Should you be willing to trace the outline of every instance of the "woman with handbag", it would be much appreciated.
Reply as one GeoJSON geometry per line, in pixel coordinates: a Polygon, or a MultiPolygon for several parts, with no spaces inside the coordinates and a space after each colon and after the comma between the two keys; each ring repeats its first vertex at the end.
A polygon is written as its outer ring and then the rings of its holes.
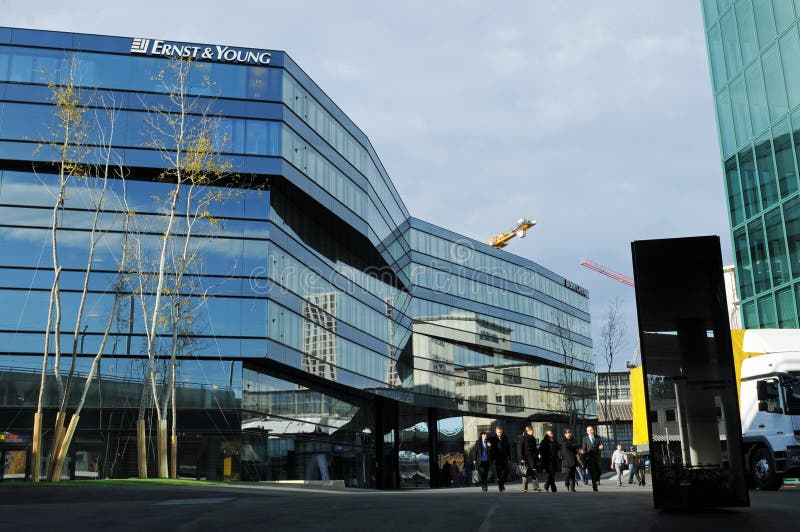
{"type": "Polygon", "coordinates": [[[539,487],[537,472],[538,462],[538,452],[537,441],[533,434],[533,430],[530,425],[526,425],[521,440],[521,456],[520,473],[522,477],[522,492],[528,492],[528,480],[529,476],[533,476],[533,489],[536,491],[542,491],[539,487]]]}
{"type": "Polygon", "coordinates": [[[475,445],[473,453],[473,461],[475,465],[475,472],[477,472],[477,479],[481,486],[484,493],[488,492],[488,474],[491,462],[492,452],[491,443],[488,439],[488,433],[481,431],[479,439],[475,445]]]}

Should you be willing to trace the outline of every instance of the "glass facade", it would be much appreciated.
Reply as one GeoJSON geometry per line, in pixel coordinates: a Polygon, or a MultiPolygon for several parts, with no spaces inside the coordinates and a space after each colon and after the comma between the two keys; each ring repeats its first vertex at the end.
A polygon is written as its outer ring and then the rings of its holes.
{"type": "Polygon", "coordinates": [[[738,282],[745,328],[798,327],[798,305],[800,301],[800,243],[797,220],[800,216],[798,166],[800,155],[800,38],[798,32],[800,17],[800,3],[787,0],[702,0],[723,167],[738,282]]]}
{"type": "MultiPolygon", "coordinates": [[[[546,427],[585,424],[596,418],[588,292],[540,265],[411,217],[366,136],[284,52],[272,52],[268,66],[196,60],[188,64],[180,96],[164,79],[178,61],[134,51],[135,39],[0,28],[0,302],[0,419],[17,438],[0,450],[15,457],[14,479],[31,475],[26,453],[39,394],[44,348],[49,352],[42,403],[47,425],[61,402],[64,377],[73,363],[77,381],[65,400],[70,410],[77,406],[95,355],[101,353],[65,476],[80,478],[136,475],[135,417],[144,403],[148,413],[156,406],[145,391],[151,377],[166,413],[173,354],[180,477],[339,482],[358,487],[385,488],[466,484],[471,465],[468,451],[480,428],[503,423],[514,440],[528,422],[541,434],[546,427]],[[184,114],[187,130],[209,129],[208,148],[225,175],[217,181],[176,181],[171,129],[184,114]],[[65,151],[59,143],[66,135],[53,90],[74,84],[81,116],[76,145],[65,151]],[[55,368],[55,322],[47,320],[51,297],[58,293],[60,367],[55,368]],[[163,288],[158,289],[160,250],[167,265],[163,288]],[[58,161],[66,153],[70,161],[65,179],[58,161]],[[199,105],[181,114],[184,101],[199,105]],[[113,178],[102,178],[110,160],[113,178]]],[[[761,225],[763,249],[774,249],[774,219],[761,225]]]]}

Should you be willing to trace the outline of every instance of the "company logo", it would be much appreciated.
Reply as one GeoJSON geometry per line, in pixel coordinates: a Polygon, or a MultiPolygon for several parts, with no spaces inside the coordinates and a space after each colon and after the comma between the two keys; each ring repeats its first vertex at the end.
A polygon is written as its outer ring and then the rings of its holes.
{"type": "Polygon", "coordinates": [[[140,54],[147,54],[149,47],[150,39],[134,38],[131,45],[130,52],[140,54]]]}
{"type": "Polygon", "coordinates": [[[131,43],[130,52],[134,54],[139,54],[153,56],[184,58],[231,63],[236,63],[262,65],[270,65],[271,52],[261,51],[254,51],[223,46],[202,47],[195,45],[172,43],[161,40],[155,40],[140,38],[133,38],[131,43]]]}

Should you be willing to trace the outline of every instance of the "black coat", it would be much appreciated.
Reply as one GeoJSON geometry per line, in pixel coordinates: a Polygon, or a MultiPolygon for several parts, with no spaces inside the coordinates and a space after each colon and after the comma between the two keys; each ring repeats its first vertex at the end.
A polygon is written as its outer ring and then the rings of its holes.
{"type": "Polygon", "coordinates": [[[579,447],[575,438],[567,439],[565,438],[561,443],[560,457],[565,468],[570,468],[578,465],[577,455],[579,447]]]}
{"type": "Polygon", "coordinates": [[[506,462],[510,459],[511,453],[510,443],[507,436],[504,433],[499,439],[496,434],[489,436],[488,440],[491,444],[491,452],[490,457],[492,461],[499,462],[506,462]]]}
{"type": "MultiPolygon", "coordinates": [[[[474,447],[473,452],[473,460],[475,464],[480,464],[482,460],[482,449],[481,440],[477,440],[474,447]]],[[[492,446],[488,446],[488,451],[489,461],[493,460],[492,459],[492,446]]],[[[488,437],[487,440],[488,443],[488,437]]]]}
{"type": "Polygon", "coordinates": [[[556,467],[559,460],[559,447],[558,443],[555,439],[551,439],[546,436],[544,436],[539,447],[539,454],[540,454],[543,467],[548,468],[552,468],[556,467]]]}
{"type": "Polygon", "coordinates": [[[527,467],[536,468],[538,463],[538,450],[536,438],[533,436],[526,433],[522,435],[521,442],[521,459],[525,460],[527,467]]]}
{"type": "Polygon", "coordinates": [[[588,435],[583,437],[582,445],[582,449],[584,452],[584,458],[587,462],[593,460],[599,463],[601,456],[601,451],[598,447],[605,442],[595,433],[593,445],[591,442],[588,435]]]}

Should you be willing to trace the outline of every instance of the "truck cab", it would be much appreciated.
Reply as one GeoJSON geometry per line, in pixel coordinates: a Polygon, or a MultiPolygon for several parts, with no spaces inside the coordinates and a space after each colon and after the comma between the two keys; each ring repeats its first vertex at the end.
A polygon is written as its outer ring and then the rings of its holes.
{"type": "MultiPolygon", "coordinates": [[[[757,488],[763,490],[779,489],[785,476],[800,475],[800,351],[782,351],[768,353],[743,360],[741,370],[740,407],[745,459],[751,483],[757,488]]],[[[800,345],[794,343],[793,348],[797,349],[800,345]]]]}

